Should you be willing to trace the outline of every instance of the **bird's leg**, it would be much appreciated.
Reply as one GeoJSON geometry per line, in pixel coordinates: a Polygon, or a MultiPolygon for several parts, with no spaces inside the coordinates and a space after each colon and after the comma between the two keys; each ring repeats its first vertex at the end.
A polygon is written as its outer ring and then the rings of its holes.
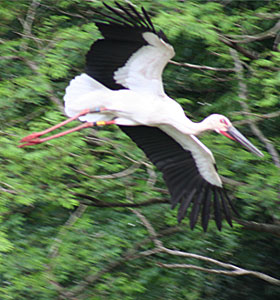
{"type": "Polygon", "coordinates": [[[21,139],[20,142],[28,142],[34,139],[46,134],[71,122],[79,118],[80,117],[85,115],[89,113],[96,113],[101,112],[106,110],[108,109],[101,107],[103,108],[85,109],[81,111],[81,112],[74,116],[70,118],[69,118],[62,122],[45,130],[40,132],[36,132],[29,135],[21,139]]]}
{"type": "Polygon", "coordinates": [[[78,126],[73,128],[54,135],[44,138],[35,138],[31,140],[30,139],[27,143],[17,146],[20,148],[27,146],[30,146],[42,143],[68,134],[73,132],[78,131],[85,128],[96,126],[100,126],[116,124],[115,120],[110,120],[112,121],[106,121],[88,122],[84,123],[78,126]]]}
{"type": "Polygon", "coordinates": [[[36,144],[44,142],[67,134],[76,131],[80,130],[84,128],[95,126],[102,126],[106,125],[115,124],[115,120],[109,121],[108,121],[87,122],[81,125],[65,131],[51,136],[46,138],[39,139],[39,137],[48,133],[56,129],[61,127],[70,122],[77,119],[81,116],[85,115],[89,113],[96,113],[104,111],[109,109],[103,108],[86,109],[82,111],[76,115],[62,122],[43,131],[34,133],[25,137],[19,141],[26,144],[19,145],[18,147],[22,147],[36,144]]]}

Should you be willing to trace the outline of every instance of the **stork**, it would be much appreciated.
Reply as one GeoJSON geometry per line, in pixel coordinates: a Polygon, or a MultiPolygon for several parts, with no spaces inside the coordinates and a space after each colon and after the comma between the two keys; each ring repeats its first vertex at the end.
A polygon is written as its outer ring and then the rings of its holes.
{"type": "Polygon", "coordinates": [[[162,82],[162,73],[165,66],[175,53],[173,48],[162,31],[156,31],[148,14],[143,7],[140,13],[130,3],[124,6],[115,2],[116,7],[111,7],[104,3],[108,13],[98,12],[102,16],[102,20],[94,22],[104,38],[93,43],[86,56],[86,67],[85,72],[71,80],[64,97],[65,105],[65,112],[70,118],[63,122],[41,132],[34,133],[22,139],[20,147],[35,145],[87,127],[115,124],[137,144],[162,174],[171,196],[172,209],[179,204],[178,217],[179,223],[185,217],[188,207],[192,206],[190,214],[190,226],[193,230],[198,218],[200,210],[202,227],[206,232],[213,205],[214,218],[218,229],[221,230],[223,216],[232,227],[231,212],[234,208],[223,186],[216,167],[215,160],[210,150],[197,139],[196,135],[208,130],[212,130],[236,141],[258,156],[264,155],[236,129],[232,125],[229,119],[219,114],[212,114],[199,123],[194,123],[187,117],[179,104],[165,94],[162,82]],[[81,125],[66,131],[44,138],[39,137],[77,119],[83,121],[81,125]]]}

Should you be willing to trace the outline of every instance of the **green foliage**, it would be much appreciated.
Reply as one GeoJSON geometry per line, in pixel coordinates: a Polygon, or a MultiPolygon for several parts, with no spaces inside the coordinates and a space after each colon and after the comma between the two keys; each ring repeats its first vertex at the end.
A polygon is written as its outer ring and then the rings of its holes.
{"type": "MultiPolygon", "coordinates": [[[[116,127],[89,129],[35,147],[17,148],[20,138],[34,131],[40,131],[65,119],[57,105],[62,99],[69,80],[83,71],[84,57],[92,42],[101,37],[92,21],[97,17],[92,8],[104,10],[101,1],[62,0],[38,1],[4,1],[0,5],[1,28],[0,57],[1,78],[0,85],[0,200],[0,292],[2,300],[19,299],[49,300],[54,299],[154,299],[196,299],[222,300],[237,299],[268,300],[277,298],[280,289],[252,277],[230,277],[187,269],[163,269],[157,263],[182,263],[195,264],[201,267],[214,267],[204,262],[161,254],[137,258],[133,256],[153,247],[146,230],[133,212],[127,208],[119,208],[90,206],[94,203],[135,204],[152,199],[164,200],[169,197],[161,176],[146,159],[141,151],[116,127]],[[66,292],[76,292],[73,297],[66,292]]],[[[240,83],[235,71],[223,72],[182,67],[170,64],[164,74],[165,88],[168,94],[179,102],[193,121],[199,121],[209,114],[220,112],[228,116],[249,139],[265,153],[264,159],[256,158],[233,142],[212,132],[200,138],[214,153],[220,174],[236,182],[226,186],[243,220],[279,226],[279,168],[269,149],[244,121],[253,120],[265,138],[280,152],[279,115],[269,116],[279,110],[280,54],[274,45],[274,37],[238,44],[246,50],[237,54],[243,65],[243,74],[247,89],[247,100],[240,98],[240,83]],[[251,114],[245,114],[239,101],[245,101],[251,114]],[[247,51],[255,55],[254,59],[245,55],[247,51]]],[[[156,27],[163,30],[176,50],[176,61],[217,68],[234,68],[235,64],[228,46],[222,42],[222,36],[239,40],[239,36],[256,35],[266,31],[275,25],[276,19],[262,17],[277,12],[277,1],[220,1],[134,0],[134,4],[144,6],[152,15],[156,27]]],[[[275,277],[279,276],[279,240],[271,233],[251,231],[235,222],[233,229],[223,223],[223,232],[218,232],[212,220],[207,233],[203,233],[200,225],[190,232],[187,218],[175,233],[163,235],[162,240],[166,247],[207,256],[253,270],[263,272],[275,277]]],[[[176,210],[170,210],[168,204],[144,206],[140,210],[149,220],[157,232],[163,232],[177,226],[176,210]]],[[[110,5],[115,1],[105,1],[110,5]]]]}

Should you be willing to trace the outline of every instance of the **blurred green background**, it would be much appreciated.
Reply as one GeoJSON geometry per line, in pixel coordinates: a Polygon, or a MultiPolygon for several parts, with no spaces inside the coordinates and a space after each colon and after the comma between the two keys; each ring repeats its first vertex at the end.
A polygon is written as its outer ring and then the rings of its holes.
{"type": "Polygon", "coordinates": [[[186,263],[206,267],[214,267],[205,262],[162,254],[135,258],[140,252],[153,248],[153,244],[139,219],[129,208],[101,207],[105,203],[140,204],[151,199],[167,203],[144,206],[138,208],[152,224],[166,247],[199,254],[279,278],[280,260],[280,222],[279,205],[280,95],[279,1],[195,0],[182,1],[168,0],[130,1],[135,5],[144,7],[151,15],[156,28],[164,31],[176,52],[174,59],[178,64],[170,63],[164,73],[165,89],[168,95],[179,102],[193,121],[199,121],[212,113],[222,113],[231,119],[236,127],[264,153],[265,157],[261,159],[247,152],[233,142],[215,133],[208,133],[199,137],[213,152],[231,198],[241,215],[232,228],[225,224],[222,232],[218,232],[212,220],[206,234],[199,223],[192,232],[186,218],[179,227],[176,220],[176,210],[170,210],[167,190],[161,176],[138,148],[115,126],[84,130],[35,147],[17,148],[20,138],[34,131],[40,131],[65,119],[63,112],[63,97],[65,88],[73,77],[84,71],[85,55],[93,41],[101,37],[94,23],[96,15],[93,9],[105,10],[101,1],[79,0],[24,0],[12,1],[2,0],[0,4],[0,163],[0,298],[4,300],[101,299],[186,299],[231,300],[235,299],[266,300],[279,298],[280,287],[250,276],[233,277],[186,269],[163,269],[157,263],[186,263]]]}

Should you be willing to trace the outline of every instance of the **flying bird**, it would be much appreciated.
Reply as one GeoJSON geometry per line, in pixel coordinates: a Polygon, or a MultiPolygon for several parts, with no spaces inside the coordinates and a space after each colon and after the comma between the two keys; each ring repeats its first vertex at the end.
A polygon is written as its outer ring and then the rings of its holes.
{"type": "Polygon", "coordinates": [[[86,56],[86,65],[85,72],[71,80],[64,97],[65,105],[65,112],[70,118],[63,122],[41,132],[34,133],[22,139],[20,147],[35,145],[87,127],[115,124],[137,144],[162,174],[171,196],[171,202],[172,208],[179,206],[177,218],[179,222],[185,217],[187,210],[191,205],[190,220],[190,227],[194,228],[201,210],[201,219],[202,227],[206,232],[212,209],[217,227],[221,231],[223,217],[232,227],[231,212],[234,208],[223,186],[216,167],[215,160],[210,150],[197,139],[196,135],[208,130],[212,130],[236,141],[258,156],[264,155],[236,129],[232,125],[229,119],[219,114],[212,114],[199,123],[192,122],[185,114],[181,106],[174,100],[165,94],[162,82],[162,72],[168,62],[175,54],[174,49],[163,32],[156,30],[148,14],[143,7],[139,13],[131,3],[124,6],[115,2],[116,7],[112,7],[104,3],[107,13],[98,12],[102,19],[95,22],[103,38],[94,42],[86,56]],[[77,119],[83,121],[81,125],[66,131],[44,138],[39,137],[77,119]]]}

